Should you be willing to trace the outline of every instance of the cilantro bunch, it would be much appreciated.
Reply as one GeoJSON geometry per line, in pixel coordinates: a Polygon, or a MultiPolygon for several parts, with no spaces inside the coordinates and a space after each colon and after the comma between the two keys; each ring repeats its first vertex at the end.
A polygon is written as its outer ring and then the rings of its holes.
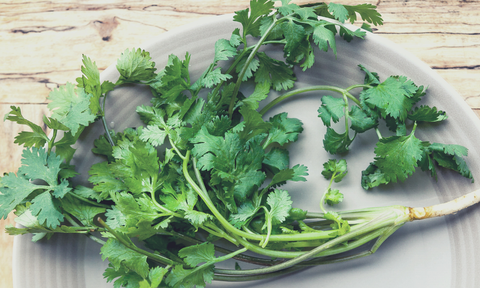
{"type": "Polygon", "coordinates": [[[107,281],[114,281],[116,287],[203,287],[212,280],[243,281],[272,277],[308,266],[363,257],[376,251],[383,241],[404,223],[413,219],[410,208],[399,206],[365,209],[347,212],[335,212],[327,208],[342,201],[344,196],[332,186],[347,175],[347,166],[345,160],[331,160],[325,163],[322,175],[330,182],[320,204],[321,213],[310,212],[294,207],[289,192],[281,188],[288,181],[305,181],[309,170],[302,164],[290,163],[288,147],[303,131],[302,122],[282,112],[264,120],[263,115],[275,105],[292,96],[313,90],[334,92],[341,97],[323,96],[319,116],[327,128],[324,143],[325,150],[333,155],[346,153],[356,134],[375,129],[379,138],[375,158],[363,173],[362,185],[366,189],[405,179],[418,167],[436,176],[434,163],[473,178],[462,157],[467,153],[465,147],[420,141],[414,134],[420,122],[434,122],[446,120],[445,112],[426,106],[414,107],[426,93],[404,76],[392,76],[381,82],[377,74],[359,66],[365,73],[365,82],[346,87],[318,86],[296,89],[293,68],[298,65],[305,72],[315,63],[314,49],[336,52],[336,41],[364,38],[371,25],[382,25],[382,18],[373,5],[365,4],[353,6],[323,3],[301,6],[283,0],[278,7],[270,0],[252,0],[249,8],[235,13],[233,20],[241,24],[242,29],[235,29],[229,39],[220,39],[215,44],[212,62],[198,79],[191,79],[189,68],[191,57],[188,52],[183,58],[170,54],[167,66],[158,71],[148,52],[140,49],[127,50],[119,56],[116,66],[120,76],[116,82],[101,81],[98,69],[90,58],[83,56],[82,77],[50,93],[51,116],[43,119],[52,132],[49,136],[37,125],[23,117],[20,108],[12,106],[5,119],[29,126],[33,131],[20,133],[14,141],[25,147],[21,168],[0,178],[0,216],[4,218],[14,209],[21,228],[7,227],[9,234],[34,233],[34,242],[59,232],[84,234],[102,245],[102,259],[108,259],[109,267],[104,274],[107,281]],[[115,88],[126,84],[145,85],[152,91],[151,105],[138,106],[136,111],[145,125],[120,131],[107,129],[106,100],[115,88]],[[103,122],[106,134],[95,140],[92,152],[104,157],[104,161],[90,165],[88,183],[75,186],[71,180],[79,174],[70,163],[76,152],[75,144],[84,130],[97,121],[103,122]],[[229,259],[256,264],[258,269],[220,268],[215,265],[229,259]],[[273,45],[283,47],[283,59],[271,58],[263,48],[273,45]],[[353,256],[344,253],[377,239],[373,247],[353,256]],[[273,89],[283,94],[259,110],[260,104],[273,89]],[[382,119],[395,136],[384,137],[378,128],[382,119]],[[344,118],[346,131],[339,132],[331,126],[344,118]],[[249,96],[241,93],[243,85],[254,85],[254,90],[249,96]],[[362,22],[363,29],[352,30],[347,23],[362,22]],[[350,91],[362,89],[357,99],[350,91]],[[255,252],[258,256],[253,256],[245,251],[255,252]]]}

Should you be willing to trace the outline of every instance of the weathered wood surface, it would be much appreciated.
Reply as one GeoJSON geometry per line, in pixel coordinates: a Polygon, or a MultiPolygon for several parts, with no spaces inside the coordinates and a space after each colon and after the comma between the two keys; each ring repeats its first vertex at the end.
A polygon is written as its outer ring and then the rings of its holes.
{"type": "MultiPolygon", "coordinates": [[[[95,60],[99,68],[103,70],[112,63],[123,50],[137,46],[152,37],[170,30],[175,27],[206,17],[234,12],[248,6],[249,0],[205,0],[201,1],[173,0],[142,1],[104,0],[81,0],[34,1],[0,0],[0,115],[7,113],[10,105],[20,106],[26,115],[35,122],[40,123],[43,115],[48,112],[46,98],[51,90],[69,81],[73,82],[80,73],[81,55],[85,54],[95,60]]],[[[340,2],[346,4],[370,3],[377,5],[384,19],[384,25],[378,28],[375,32],[391,40],[420,58],[434,69],[456,89],[480,117],[480,93],[478,88],[480,80],[480,1],[429,0],[415,1],[377,1],[345,0],[340,2]]],[[[4,121],[0,127],[0,173],[15,171],[20,164],[21,149],[13,144],[14,138],[23,128],[4,121]]],[[[0,232],[0,287],[12,287],[11,269],[13,237],[0,232]]],[[[0,220],[1,231],[8,224],[14,224],[12,216],[5,220],[0,220]]],[[[299,4],[313,1],[292,1],[299,4]]]]}

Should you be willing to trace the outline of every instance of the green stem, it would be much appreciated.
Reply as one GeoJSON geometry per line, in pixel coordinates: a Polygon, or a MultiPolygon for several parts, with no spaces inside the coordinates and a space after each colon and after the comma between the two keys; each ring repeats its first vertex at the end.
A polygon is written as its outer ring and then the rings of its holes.
{"type": "MultiPolygon", "coordinates": [[[[247,239],[259,241],[265,241],[267,235],[254,234],[242,231],[236,228],[226,220],[223,216],[218,210],[215,205],[210,198],[206,192],[205,194],[197,184],[191,177],[188,170],[188,164],[190,156],[191,151],[187,150],[184,161],[182,167],[184,176],[187,181],[202,199],[211,212],[217,219],[224,228],[229,232],[245,238],[247,239]]],[[[270,235],[270,241],[276,242],[295,241],[303,240],[326,239],[332,238],[331,231],[318,231],[318,232],[294,234],[288,235],[270,235]]]]}
{"type": "Polygon", "coordinates": [[[111,137],[108,127],[107,123],[106,122],[105,110],[106,102],[106,96],[105,94],[103,98],[102,113],[102,117],[101,115],[103,125],[106,133],[106,137],[108,141],[111,146],[115,146],[115,144],[112,138],[111,137]]]}
{"type": "Polygon", "coordinates": [[[53,148],[55,139],[56,139],[57,134],[58,130],[57,129],[53,129],[53,134],[51,139],[49,140],[48,145],[48,154],[50,154],[50,153],[53,148]]]}
{"type": "Polygon", "coordinates": [[[107,208],[111,208],[111,205],[109,205],[101,203],[96,202],[88,199],[84,197],[78,195],[72,192],[68,192],[68,194],[82,201],[90,204],[91,205],[98,207],[107,208]]]}
{"type": "MultiPolygon", "coordinates": [[[[294,266],[306,260],[314,257],[321,252],[345,242],[353,238],[355,238],[367,233],[386,227],[397,227],[395,230],[404,223],[409,220],[407,208],[400,211],[393,209],[381,215],[375,219],[363,225],[357,229],[353,230],[327,242],[326,243],[311,250],[295,258],[274,266],[247,270],[240,270],[239,273],[246,274],[259,274],[277,272],[294,266]]],[[[382,242],[387,238],[383,238],[382,242]]],[[[392,234],[390,233],[387,237],[392,234]]]]}
{"type": "MultiPolygon", "coordinates": [[[[283,101],[293,96],[303,93],[315,91],[331,91],[339,93],[343,95],[346,91],[345,90],[335,86],[325,85],[313,85],[315,86],[311,86],[304,88],[296,89],[286,93],[276,98],[267,104],[259,113],[263,115],[273,107],[283,101]]],[[[358,103],[360,102],[352,96],[358,103]]]]}
{"type": "Polygon", "coordinates": [[[233,113],[233,109],[235,105],[236,99],[244,76],[249,66],[249,65],[256,55],[259,49],[263,44],[263,43],[267,38],[277,23],[279,21],[275,18],[272,19],[274,19],[272,24],[268,27],[264,34],[256,44],[252,52],[251,52],[244,65],[238,76],[237,82],[236,82],[230,103],[228,111],[229,117],[232,118],[233,113]]]}

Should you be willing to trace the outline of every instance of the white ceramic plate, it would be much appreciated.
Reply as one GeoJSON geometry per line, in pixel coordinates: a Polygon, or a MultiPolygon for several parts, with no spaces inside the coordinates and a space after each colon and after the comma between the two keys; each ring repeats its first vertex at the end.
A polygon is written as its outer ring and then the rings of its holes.
{"type": "MultiPolygon", "coordinates": [[[[480,237],[480,210],[478,206],[452,216],[420,222],[408,223],[387,240],[374,255],[346,263],[315,267],[295,274],[266,281],[229,284],[215,281],[210,287],[320,287],[459,287],[480,287],[480,251],[477,244],[480,237]]],[[[338,58],[329,53],[318,53],[316,65],[306,73],[298,73],[299,86],[310,84],[328,84],[346,87],[363,81],[363,74],[356,65],[361,64],[378,73],[383,79],[392,74],[405,75],[418,84],[430,87],[424,102],[446,111],[451,118],[433,129],[423,126],[417,129],[417,137],[428,141],[465,145],[469,150],[468,162],[474,175],[480,178],[480,121],[454,90],[430,68],[415,57],[379,36],[369,34],[365,40],[355,40],[350,43],[338,40],[338,58]]],[[[13,271],[15,288],[35,287],[56,288],[83,288],[112,287],[112,283],[106,284],[102,274],[107,265],[99,255],[99,245],[84,237],[71,235],[59,235],[46,242],[30,243],[31,236],[19,236],[15,237],[13,271]]],[[[440,169],[437,182],[420,170],[404,183],[366,192],[360,186],[360,173],[373,159],[373,147],[376,136],[373,132],[357,137],[347,158],[350,173],[340,186],[346,197],[338,209],[345,209],[398,204],[409,206],[420,206],[436,204],[459,196],[474,189],[477,185],[453,173],[440,169]]],[[[331,157],[322,149],[322,140],[325,129],[317,115],[321,93],[312,93],[279,105],[270,111],[271,115],[285,109],[291,117],[300,118],[304,123],[304,131],[298,142],[291,146],[292,164],[301,163],[309,167],[308,182],[287,186],[294,199],[294,205],[313,211],[318,211],[318,204],[326,184],[320,174],[322,163],[331,157]]],[[[210,62],[213,55],[215,41],[220,38],[228,38],[238,23],[233,22],[231,14],[197,22],[161,35],[141,47],[149,51],[160,70],[165,66],[168,55],[173,53],[183,59],[186,50],[192,54],[190,69],[197,77],[210,62]]],[[[129,86],[113,92],[108,101],[107,119],[117,131],[141,124],[134,111],[136,106],[149,101],[148,90],[135,86],[129,86]]],[[[88,130],[79,149],[79,158],[74,159],[78,171],[87,171],[95,157],[88,153],[92,140],[103,133],[103,128],[97,125],[88,130]]],[[[117,75],[113,65],[101,74],[103,79],[116,80],[117,75]]]]}

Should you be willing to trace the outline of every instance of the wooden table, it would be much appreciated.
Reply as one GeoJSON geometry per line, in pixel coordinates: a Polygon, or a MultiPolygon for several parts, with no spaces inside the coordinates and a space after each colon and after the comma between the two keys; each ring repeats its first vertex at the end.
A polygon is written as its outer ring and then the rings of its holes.
{"type": "MultiPolygon", "coordinates": [[[[2,0],[0,6],[0,112],[2,116],[8,112],[10,105],[20,106],[26,117],[39,124],[44,114],[48,113],[46,98],[51,90],[69,81],[73,83],[80,74],[81,55],[85,54],[94,59],[101,70],[113,63],[121,52],[147,41],[151,36],[161,34],[175,27],[206,17],[234,12],[248,7],[249,0],[205,0],[201,1],[173,0],[133,0],[129,1],[111,0],[107,1],[95,0],[76,1],[70,0],[44,1],[30,1],[2,0]]],[[[346,0],[337,2],[350,5],[369,3],[377,5],[379,12],[383,15],[384,25],[377,28],[376,33],[392,40],[424,61],[449,82],[463,97],[473,110],[480,116],[480,1],[429,0],[423,1],[346,0]]],[[[16,171],[20,164],[21,147],[13,144],[14,138],[24,127],[5,121],[0,128],[0,173],[16,171]]],[[[5,220],[0,220],[0,287],[12,287],[12,257],[13,237],[3,233],[4,226],[15,223],[12,215],[5,220]]],[[[302,4],[312,1],[297,0],[292,2],[302,4]]]]}

